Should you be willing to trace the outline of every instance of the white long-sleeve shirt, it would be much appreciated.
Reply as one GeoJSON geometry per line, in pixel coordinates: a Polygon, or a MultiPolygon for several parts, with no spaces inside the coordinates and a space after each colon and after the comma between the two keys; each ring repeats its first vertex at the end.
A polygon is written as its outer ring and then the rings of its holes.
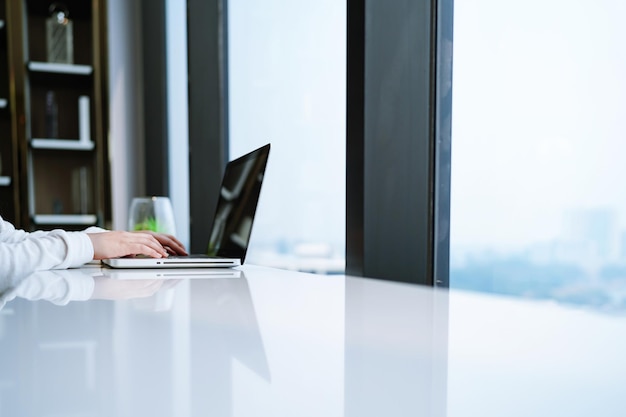
{"type": "Polygon", "coordinates": [[[94,255],[94,250],[91,240],[85,232],[69,232],[61,230],[29,232],[18,230],[10,223],[5,221],[0,216],[0,288],[14,287],[22,279],[36,271],[55,269],[64,269],[80,266],[92,260],[94,255]]]}

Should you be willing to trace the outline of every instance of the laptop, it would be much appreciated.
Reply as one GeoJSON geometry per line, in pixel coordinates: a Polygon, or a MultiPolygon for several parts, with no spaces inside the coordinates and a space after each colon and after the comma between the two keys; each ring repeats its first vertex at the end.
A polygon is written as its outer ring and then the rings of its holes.
{"type": "Polygon", "coordinates": [[[208,241],[206,254],[193,254],[186,256],[172,256],[165,258],[135,257],[128,257],[105,259],[101,263],[113,268],[196,268],[217,267],[224,268],[240,266],[244,263],[268,158],[271,144],[267,144],[249,153],[229,162],[226,167],[222,180],[217,204],[208,241]]]}

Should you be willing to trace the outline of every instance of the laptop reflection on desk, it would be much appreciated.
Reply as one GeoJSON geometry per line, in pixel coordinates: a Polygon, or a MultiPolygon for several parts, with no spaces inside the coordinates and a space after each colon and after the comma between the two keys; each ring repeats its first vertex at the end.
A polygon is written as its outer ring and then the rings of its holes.
{"type": "Polygon", "coordinates": [[[229,162],[226,167],[219,192],[217,207],[212,221],[212,225],[207,247],[207,254],[183,256],[171,256],[166,258],[128,257],[105,259],[101,263],[112,268],[227,268],[239,266],[244,263],[268,158],[270,147],[270,143],[247,154],[229,162]]]}
{"type": "Polygon", "coordinates": [[[240,278],[242,275],[242,271],[235,268],[195,268],[173,269],[147,268],[143,269],[139,268],[130,268],[126,269],[122,268],[102,268],[101,271],[103,277],[119,280],[167,280],[196,279],[234,278],[240,278]]]}

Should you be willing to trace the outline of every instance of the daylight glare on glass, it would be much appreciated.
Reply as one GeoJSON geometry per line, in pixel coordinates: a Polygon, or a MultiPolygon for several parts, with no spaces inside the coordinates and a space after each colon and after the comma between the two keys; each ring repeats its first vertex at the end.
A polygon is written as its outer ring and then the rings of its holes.
{"type": "Polygon", "coordinates": [[[251,238],[248,261],[255,264],[323,273],[344,272],[345,242],[345,168],[346,2],[323,0],[314,2],[269,0],[261,2],[228,2],[228,82],[230,158],[236,158],[266,143],[271,143],[271,151],[251,238]]]}
{"type": "Polygon", "coordinates": [[[619,187],[626,172],[623,114],[626,108],[626,57],[621,51],[626,32],[621,18],[626,14],[626,3],[615,0],[576,2],[561,0],[534,0],[523,2],[504,2],[495,0],[455,1],[454,20],[454,49],[451,211],[451,263],[450,283],[452,287],[540,298],[556,299],[574,304],[597,305],[610,309],[620,302],[599,290],[599,283],[615,282],[626,277],[626,193],[619,187]]]}

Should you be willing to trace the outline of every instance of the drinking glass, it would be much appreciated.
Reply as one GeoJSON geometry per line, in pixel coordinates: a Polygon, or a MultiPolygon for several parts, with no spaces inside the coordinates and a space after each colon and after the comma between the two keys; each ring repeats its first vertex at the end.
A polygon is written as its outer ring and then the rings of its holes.
{"type": "Polygon", "coordinates": [[[175,224],[172,205],[169,197],[155,196],[150,197],[139,197],[133,198],[130,208],[129,219],[129,230],[134,231],[147,230],[160,233],[175,235],[175,224]]]}

